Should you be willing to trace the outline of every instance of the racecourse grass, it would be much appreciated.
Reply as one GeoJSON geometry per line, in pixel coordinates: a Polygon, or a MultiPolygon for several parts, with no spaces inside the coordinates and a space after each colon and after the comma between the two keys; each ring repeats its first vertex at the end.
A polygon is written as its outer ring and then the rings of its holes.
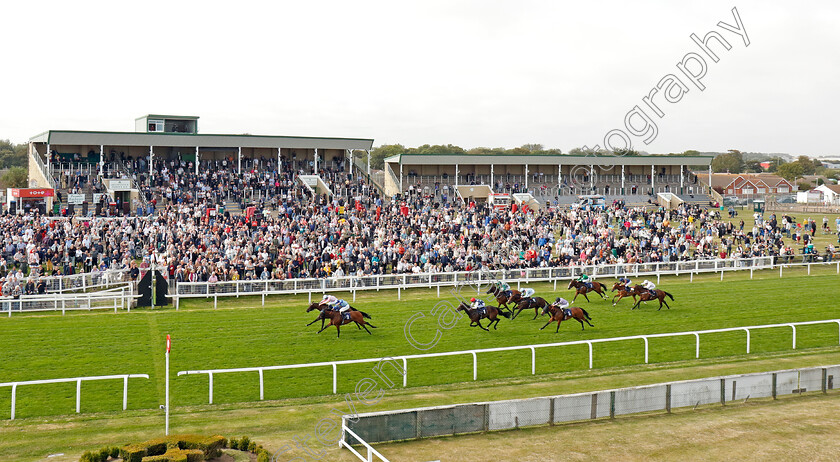
{"type": "MultiPolygon", "coordinates": [[[[497,330],[485,331],[472,327],[461,313],[454,328],[441,330],[429,310],[442,299],[457,306],[457,301],[447,289],[437,299],[434,290],[418,289],[404,291],[399,301],[393,291],[358,293],[354,306],[372,315],[373,336],[348,324],[337,339],[334,326],[317,335],[320,324],[304,327],[316,314],[304,312],[308,301],[303,297],[269,297],[264,308],[259,297],[220,299],[218,309],[212,309],[212,301],[201,299],[182,300],[180,310],[166,309],[55,315],[22,315],[0,320],[6,361],[0,362],[1,382],[67,377],[118,374],[149,374],[151,379],[130,379],[128,409],[153,409],[164,402],[164,335],[172,335],[171,380],[173,406],[204,405],[208,402],[208,375],[175,376],[181,370],[266,366],[584,340],[637,335],[840,318],[835,292],[840,282],[834,267],[813,268],[809,277],[804,269],[787,269],[781,279],[776,271],[757,272],[751,281],[747,273],[708,276],[662,278],[659,286],[676,296],[669,309],[656,310],[658,303],[650,302],[631,312],[629,298],[615,306],[593,295],[588,303],[580,297],[573,305],[585,307],[596,327],[582,330],[576,320],[562,323],[558,334],[555,323],[540,331],[548,318],[532,319],[534,311],[523,311],[516,320],[502,319],[497,330]],[[440,330],[440,342],[427,352],[413,348],[404,337],[405,320],[419,311],[426,315],[411,326],[415,343],[429,343],[440,330]]],[[[332,367],[265,371],[265,399],[272,400],[332,394],[332,367]]],[[[17,387],[17,418],[75,413],[75,383],[17,387]]],[[[413,387],[472,381],[474,360],[469,354],[437,358],[409,359],[407,385],[413,387]]],[[[478,353],[478,380],[531,376],[531,350],[478,353]]],[[[538,375],[588,369],[588,349],[585,344],[537,349],[536,371],[538,375]]],[[[214,374],[214,404],[259,401],[257,372],[214,374]]],[[[620,367],[644,363],[644,342],[637,339],[593,344],[594,369],[620,367]]],[[[82,383],[82,412],[119,411],[122,403],[122,380],[82,383]]],[[[694,360],[695,336],[686,336],[650,339],[649,361],[653,363],[694,360]]],[[[746,354],[745,331],[701,335],[701,359],[746,354]]],[[[790,326],[751,331],[751,354],[791,351],[792,333],[790,326]]],[[[838,345],[838,326],[832,324],[797,327],[797,350],[838,345]]],[[[371,369],[376,363],[339,365],[337,385],[339,393],[353,392],[359,379],[375,376],[371,369]]],[[[555,293],[550,283],[531,284],[544,298],[571,297],[563,284],[555,293]]],[[[10,388],[0,388],[0,418],[9,418],[10,388]]],[[[403,378],[391,372],[390,378],[400,387],[403,378]]]]}

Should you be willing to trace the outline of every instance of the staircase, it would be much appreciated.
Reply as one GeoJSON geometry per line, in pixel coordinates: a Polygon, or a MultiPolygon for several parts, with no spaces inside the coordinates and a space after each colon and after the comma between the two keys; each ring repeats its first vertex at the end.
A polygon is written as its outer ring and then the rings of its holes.
{"type": "Polygon", "coordinates": [[[240,216],[244,214],[242,209],[239,204],[235,201],[229,200],[225,200],[224,205],[226,213],[227,211],[232,216],[240,216]]]}

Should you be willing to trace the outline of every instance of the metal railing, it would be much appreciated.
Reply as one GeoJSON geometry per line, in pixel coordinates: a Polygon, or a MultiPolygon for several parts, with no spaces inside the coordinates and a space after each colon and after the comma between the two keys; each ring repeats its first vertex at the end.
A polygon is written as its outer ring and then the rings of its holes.
{"type": "Polygon", "coordinates": [[[398,290],[398,299],[401,299],[401,291],[409,288],[436,287],[439,295],[440,287],[473,285],[477,292],[482,285],[499,280],[518,284],[550,281],[556,285],[558,281],[572,279],[584,273],[592,277],[612,278],[626,275],[633,276],[660,277],[666,275],[691,274],[712,273],[731,271],[770,269],[774,268],[773,257],[755,257],[752,258],[701,260],[603,265],[510,269],[469,272],[391,274],[379,275],[332,277],[328,278],[245,280],[212,282],[181,282],[176,285],[174,294],[176,309],[180,298],[214,298],[214,307],[220,297],[255,295],[265,296],[284,294],[309,294],[310,304],[312,294],[342,291],[352,292],[354,299],[356,291],[394,289],[398,290]]]}
{"type": "Polygon", "coordinates": [[[390,461],[366,442],[349,428],[346,425],[345,419],[342,417],[341,437],[339,441],[339,448],[345,447],[359,459],[366,462],[374,462],[374,455],[379,460],[383,462],[388,462],[390,461]],[[363,456],[352,447],[346,440],[347,439],[345,435],[350,435],[352,438],[367,449],[366,456],[363,456]]]}
{"type": "Polygon", "coordinates": [[[700,334],[706,334],[744,331],[746,335],[746,354],[751,352],[751,331],[758,329],[779,328],[788,327],[793,329],[792,349],[796,350],[797,338],[797,326],[837,323],[838,327],[838,344],[840,344],[840,319],[825,320],[738,327],[670,333],[649,334],[552,343],[456,351],[387,357],[272,366],[200,370],[179,371],[177,375],[209,375],[209,404],[213,404],[213,374],[245,372],[257,372],[259,376],[259,390],[260,400],[264,400],[264,371],[276,370],[332,366],[332,393],[337,395],[338,365],[369,363],[380,363],[391,361],[402,361],[403,388],[408,386],[408,360],[463,355],[471,355],[473,359],[473,381],[478,380],[478,354],[495,352],[525,350],[531,350],[531,373],[536,376],[536,349],[541,348],[559,347],[588,344],[589,358],[589,369],[593,369],[594,361],[593,344],[635,340],[642,340],[644,344],[644,364],[649,364],[649,339],[685,336],[694,336],[696,340],[695,358],[700,359],[700,334]]]}
{"type": "Polygon", "coordinates": [[[81,413],[81,383],[84,381],[91,381],[115,379],[124,379],[123,394],[123,410],[127,410],[128,396],[128,378],[149,378],[148,374],[123,374],[121,375],[94,376],[82,377],[66,378],[26,381],[0,383],[0,387],[11,387],[11,420],[15,420],[16,406],[16,395],[17,387],[23,385],[34,385],[59,383],[76,382],[76,413],[81,413]]]}
{"type": "Polygon", "coordinates": [[[61,311],[62,315],[69,311],[86,310],[113,309],[115,313],[119,310],[125,310],[130,311],[134,297],[132,284],[127,284],[121,287],[115,287],[98,292],[68,293],[58,293],[35,295],[23,295],[19,297],[0,297],[0,313],[5,312],[9,318],[14,311],[20,314],[27,312],[50,311],[61,311]]]}

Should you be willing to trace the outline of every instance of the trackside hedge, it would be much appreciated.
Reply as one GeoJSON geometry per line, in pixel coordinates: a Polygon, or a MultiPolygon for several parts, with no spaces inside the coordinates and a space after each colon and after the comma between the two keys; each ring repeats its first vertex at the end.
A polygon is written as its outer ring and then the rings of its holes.
{"type": "Polygon", "coordinates": [[[221,456],[221,450],[226,447],[227,441],[224,437],[219,435],[208,437],[190,434],[184,435],[174,435],[154,439],[139,443],[123,446],[120,450],[120,456],[127,462],[192,462],[221,456]]]}

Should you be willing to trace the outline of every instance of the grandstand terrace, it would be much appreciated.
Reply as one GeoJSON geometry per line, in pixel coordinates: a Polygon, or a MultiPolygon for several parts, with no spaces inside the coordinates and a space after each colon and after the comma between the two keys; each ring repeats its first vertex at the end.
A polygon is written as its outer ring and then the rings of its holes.
{"type": "Polygon", "coordinates": [[[642,203],[659,193],[674,193],[687,202],[709,203],[708,184],[700,182],[695,172],[709,170],[713,156],[614,156],[532,155],[400,154],[385,159],[385,190],[388,195],[418,191],[425,195],[455,195],[454,188],[464,185],[488,185],[491,193],[529,193],[540,201],[575,202],[578,195],[598,194],[606,196],[608,200],[618,199],[631,203],[642,203]]]}
{"type": "Polygon", "coordinates": [[[373,139],[347,138],[218,134],[203,134],[198,132],[198,117],[150,114],[136,119],[134,132],[49,130],[31,138],[29,144],[30,166],[30,187],[57,189],[56,196],[62,204],[75,203],[77,210],[84,201],[90,205],[106,201],[117,205],[117,214],[147,213],[149,207],[168,203],[199,202],[215,205],[229,201],[233,204],[241,204],[297,189],[324,192],[332,185],[342,185],[354,168],[347,153],[356,150],[366,151],[368,166],[358,165],[366,175],[369,171],[369,156],[373,139]],[[300,175],[320,176],[303,181],[300,175]]]}

